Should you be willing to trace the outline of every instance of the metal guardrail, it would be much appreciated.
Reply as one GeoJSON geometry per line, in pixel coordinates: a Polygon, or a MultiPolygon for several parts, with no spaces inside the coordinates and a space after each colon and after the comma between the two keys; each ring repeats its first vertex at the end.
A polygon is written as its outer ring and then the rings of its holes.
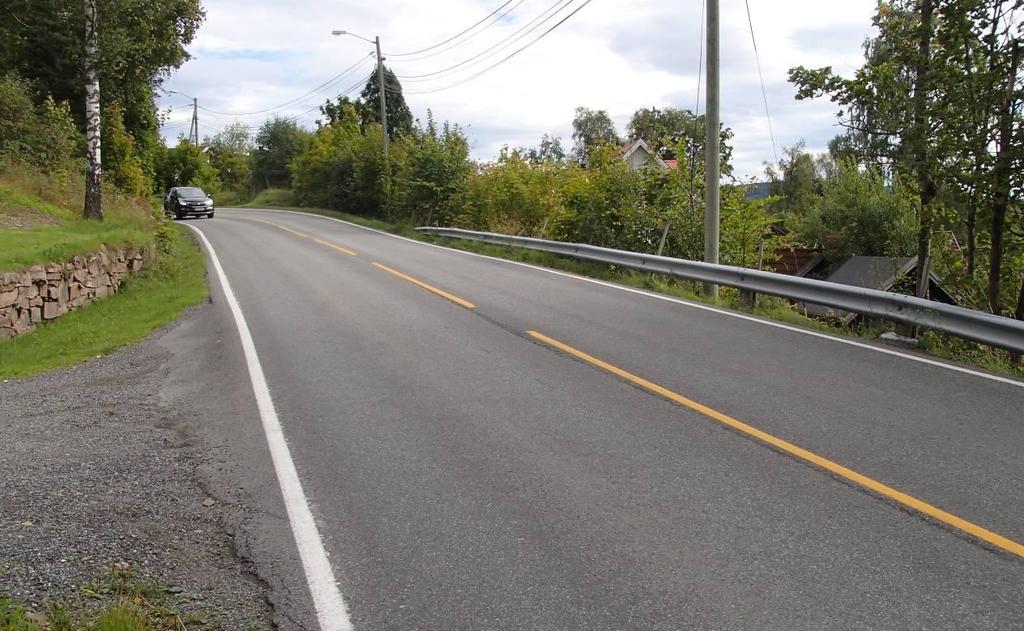
{"type": "Polygon", "coordinates": [[[969,309],[895,293],[763,271],[626,251],[587,245],[451,228],[419,227],[418,231],[428,234],[547,252],[570,257],[733,287],[750,292],[773,295],[941,331],[1010,351],[1024,353],[1024,322],[969,309]]]}

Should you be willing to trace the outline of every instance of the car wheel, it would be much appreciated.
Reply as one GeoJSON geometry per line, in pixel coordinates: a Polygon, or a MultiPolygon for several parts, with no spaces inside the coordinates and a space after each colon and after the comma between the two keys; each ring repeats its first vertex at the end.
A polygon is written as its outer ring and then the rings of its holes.
{"type": "Polygon", "coordinates": [[[214,212],[209,212],[206,216],[211,219],[214,218],[214,212]]]}

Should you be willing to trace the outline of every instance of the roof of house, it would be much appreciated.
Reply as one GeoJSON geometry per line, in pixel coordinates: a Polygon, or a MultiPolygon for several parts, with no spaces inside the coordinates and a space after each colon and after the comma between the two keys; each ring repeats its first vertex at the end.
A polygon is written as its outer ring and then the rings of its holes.
{"type": "Polygon", "coordinates": [[[618,150],[617,155],[623,160],[628,160],[630,156],[638,150],[642,150],[649,155],[656,165],[666,168],[670,168],[647,144],[643,139],[638,138],[628,142],[618,150]]]}
{"type": "Polygon", "coordinates": [[[770,271],[785,274],[799,276],[805,276],[824,261],[824,257],[819,250],[807,248],[790,248],[779,252],[780,257],[770,264],[770,271]]]}
{"type": "Polygon", "coordinates": [[[678,160],[674,159],[663,159],[663,161],[670,169],[674,170],[678,169],[678,160]]]}
{"type": "Polygon", "coordinates": [[[828,277],[827,281],[849,285],[876,289],[887,290],[891,288],[899,277],[907,273],[916,266],[916,257],[904,257],[894,258],[879,256],[851,256],[845,261],[828,277]]]}
{"type": "Polygon", "coordinates": [[[646,143],[641,139],[637,138],[629,141],[618,149],[617,156],[625,158],[629,154],[642,142],[646,148],[646,143]]]}
{"type": "MultiPolygon", "coordinates": [[[[830,282],[885,291],[892,291],[900,279],[910,274],[917,267],[917,257],[851,256],[825,279],[830,282]]],[[[851,322],[857,315],[825,306],[806,304],[805,308],[807,313],[813,316],[828,316],[851,322]]],[[[929,278],[933,293],[933,298],[946,303],[956,304],[955,299],[941,287],[941,279],[930,269],[929,278]]]]}

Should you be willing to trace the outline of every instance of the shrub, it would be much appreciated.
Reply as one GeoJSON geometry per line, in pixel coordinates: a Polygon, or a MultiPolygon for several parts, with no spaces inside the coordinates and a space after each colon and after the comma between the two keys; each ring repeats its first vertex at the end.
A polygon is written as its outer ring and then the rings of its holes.
{"type": "Polygon", "coordinates": [[[12,73],[0,77],[0,154],[4,154],[7,158],[25,162],[47,171],[64,171],[76,168],[76,157],[85,142],[76,127],[67,103],[55,103],[50,97],[35,105],[29,83],[12,73]]]}

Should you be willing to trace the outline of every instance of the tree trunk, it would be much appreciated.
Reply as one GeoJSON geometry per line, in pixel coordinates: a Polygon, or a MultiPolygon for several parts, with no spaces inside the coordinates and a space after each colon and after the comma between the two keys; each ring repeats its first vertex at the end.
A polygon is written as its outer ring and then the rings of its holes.
{"type": "MultiPolygon", "coordinates": [[[[1015,318],[1018,320],[1024,321],[1024,281],[1022,281],[1015,314],[1015,318]]],[[[1021,360],[1021,353],[1011,353],[1011,362],[1014,367],[1019,367],[1021,360]]]]}
{"type": "Polygon", "coordinates": [[[1018,320],[1024,321],[1024,281],[1022,281],[1021,287],[1018,299],[1018,302],[1015,314],[1015,318],[1018,320]]]}
{"type": "Polygon", "coordinates": [[[103,220],[102,193],[100,89],[96,66],[97,60],[97,27],[96,0],[85,0],[85,48],[84,63],[86,100],[85,104],[87,168],[84,212],[85,218],[103,220]]]}
{"type": "Polygon", "coordinates": [[[973,197],[973,193],[967,211],[966,229],[967,227],[966,262],[967,274],[972,277],[974,273],[976,265],[976,246],[977,238],[976,234],[977,212],[977,204],[973,197]]]}
{"type": "Polygon", "coordinates": [[[928,140],[929,122],[927,98],[929,87],[931,44],[933,29],[933,0],[922,0],[920,12],[920,36],[914,92],[913,111],[914,160],[919,187],[920,203],[920,218],[917,253],[917,281],[916,296],[924,298],[928,298],[928,283],[930,263],[930,248],[932,225],[932,204],[936,196],[936,189],[928,158],[928,140]]]}
{"type": "Polygon", "coordinates": [[[1007,78],[1007,91],[1000,109],[999,120],[999,145],[995,159],[991,238],[991,250],[989,266],[988,297],[991,312],[997,315],[1001,313],[1000,293],[1001,269],[1003,254],[1003,236],[1007,209],[1010,201],[1012,168],[1012,143],[1013,121],[1015,106],[1014,97],[1016,77],[1019,59],[1019,46],[1015,40],[1012,50],[1009,74],[1007,78]]]}
{"type": "MultiPolygon", "coordinates": [[[[966,265],[968,274],[973,277],[977,267],[977,211],[981,186],[983,162],[988,153],[989,128],[990,122],[981,99],[972,102],[974,130],[977,135],[974,150],[974,164],[971,195],[968,203],[966,223],[967,236],[966,251],[966,265]]],[[[983,94],[982,90],[988,90],[991,86],[987,84],[991,79],[987,78],[984,88],[977,85],[970,56],[970,42],[965,32],[964,48],[965,54],[965,73],[969,78],[971,91],[975,94],[983,94]]],[[[988,39],[987,58],[990,78],[995,74],[996,62],[998,20],[993,18],[988,39]]],[[[994,0],[992,16],[1000,16],[1003,0],[994,0]]]]}

